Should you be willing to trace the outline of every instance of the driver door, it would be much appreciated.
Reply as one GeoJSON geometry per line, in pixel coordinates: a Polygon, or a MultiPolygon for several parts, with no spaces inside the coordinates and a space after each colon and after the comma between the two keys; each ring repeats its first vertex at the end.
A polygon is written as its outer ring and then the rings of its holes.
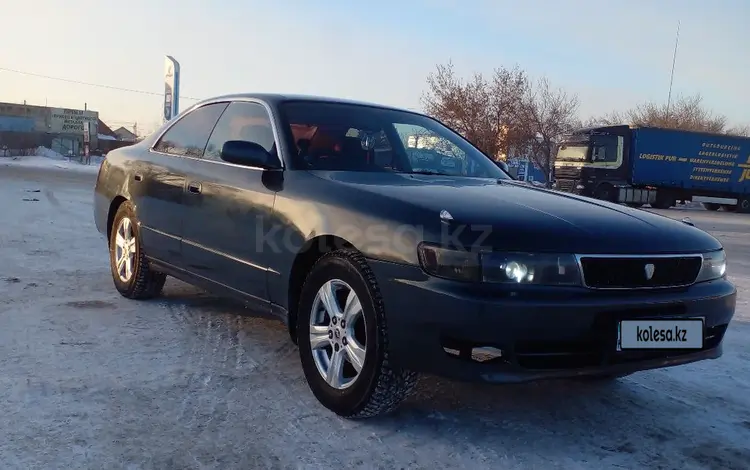
{"type": "Polygon", "coordinates": [[[187,192],[184,199],[190,215],[184,222],[183,253],[191,271],[218,284],[256,300],[269,307],[267,278],[272,259],[279,248],[268,243],[264,234],[275,230],[283,235],[273,208],[277,188],[268,182],[267,173],[264,169],[224,162],[221,157],[221,149],[226,141],[241,140],[259,144],[272,154],[276,154],[276,145],[271,118],[262,104],[248,101],[235,101],[230,104],[219,119],[209,139],[202,158],[193,164],[187,174],[187,192]]]}

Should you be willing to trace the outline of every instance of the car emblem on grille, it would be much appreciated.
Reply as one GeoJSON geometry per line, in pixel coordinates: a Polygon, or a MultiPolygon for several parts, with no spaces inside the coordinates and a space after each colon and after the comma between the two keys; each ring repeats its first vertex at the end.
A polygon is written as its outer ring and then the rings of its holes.
{"type": "Polygon", "coordinates": [[[445,222],[449,222],[453,220],[453,216],[446,210],[441,210],[440,215],[440,217],[441,221],[445,222]]]}
{"type": "Polygon", "coordinates": [[[644,268],[646,277],[647,280],[651,280],[654,274],[655,268],[654,264],[646,264],[644,268]]]}

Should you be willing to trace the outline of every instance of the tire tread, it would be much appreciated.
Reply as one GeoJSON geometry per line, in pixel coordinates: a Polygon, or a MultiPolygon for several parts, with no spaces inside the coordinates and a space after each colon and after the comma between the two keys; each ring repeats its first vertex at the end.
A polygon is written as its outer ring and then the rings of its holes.
{"type": "Polygon", "coordinates": [[[388,332],[384,303],[374,275],[363,255],[355,249],[345,248],[329,252],[319,258],[311,270],[311,273],[320,264],[333,257],[344,259],[357,269],[369,287],[373,303],[379,331],[379,336],[382,342],[382,361],[379,368],[376,372],[376,382],[370,394],[356,410],[343,416],[349,419],[361,419],[370,418],[390,413],[397,409],[415,390],[418,380],[418,373],[394,367],[391,363],[389,355],[388,332]]]}
{"type": "MultiPolygon", "coordinates": [[[[118,287],[118,290],[124,297],[136,300],[145,300],[154,298],[160,295],[165,284],[166,280],[166,274],[160,273],[151,269],[150,263],[145,253],[140,244],[140,239],[138,239],[138,256],[136,260],[135,279],[128,288],[123,290],[118,287]]],[[[131,223],[137,224],[138,221],[132,206],[127,200],[118,209],[113,222],[113,235],[116,231],[119,223],[122,217],[126,215],[131,219],[131,223]]],[[[136,237],[140,237],[140,232],[136,229],[136,237]]],[[[113,277],[116,275],[113,270],[113,277]]],[[[114,249],[110,246],[110,250],[114,249]]]]}

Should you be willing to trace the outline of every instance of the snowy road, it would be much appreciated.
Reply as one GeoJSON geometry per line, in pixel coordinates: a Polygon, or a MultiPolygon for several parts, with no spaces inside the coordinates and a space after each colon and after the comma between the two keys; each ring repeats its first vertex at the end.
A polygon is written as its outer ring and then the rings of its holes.
{"type": "Polygon", "coordinates": [[[143,303],[125,300],[115,292],[107,265],[106,243],[94,228],[91,209],[93,172],[0,166],[0,354],[0,469],[94,468],[99,469],[401,468],[584,469],[628,468],[699,469],[747,469],[750,461],[750,216],[700,211],[664,211],[676,217],[690,216],[697,225],[713,232],[724,242],[730,256],[730,274],[741,290],[737,315],[727,335],[722,359],[664,370],[641,373],[607,385],[554,382],[497,387],[463,384],[423,377],[417,394],[395,415],[373,421],[353,422],[337,418],[319,405],[305,384],[295,350],[281,324],[247,316],[239,305],[213,297],[170,279],[162,299],[143,303]]]}

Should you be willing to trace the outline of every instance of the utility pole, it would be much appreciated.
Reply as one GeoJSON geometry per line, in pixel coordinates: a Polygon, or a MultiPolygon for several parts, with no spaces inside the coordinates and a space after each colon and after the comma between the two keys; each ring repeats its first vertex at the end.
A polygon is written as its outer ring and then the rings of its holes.
{"type": "Polygon", "coordinates": [[[667,106],[666,110],[667,116],[669,116],[670,106],[671,104],[672,90],[674,75],[677,51],[679,39],[680,21],[678,21],[673,57],[672,68],[671,72],[669,89],[667,106]]]}

